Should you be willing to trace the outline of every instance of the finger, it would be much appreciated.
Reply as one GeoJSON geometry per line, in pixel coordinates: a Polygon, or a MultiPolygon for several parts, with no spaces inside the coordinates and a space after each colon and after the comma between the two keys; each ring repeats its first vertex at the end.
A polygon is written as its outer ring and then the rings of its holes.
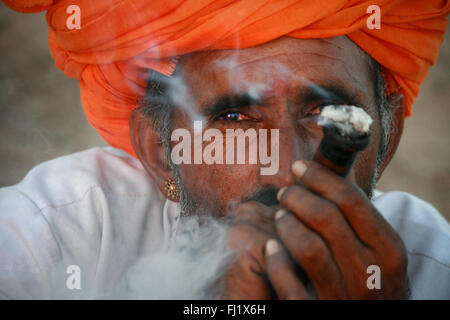
{"type": "Polygon", "coordinates": [[[265,274],[264,246],[268,239],[277,237],[274,222],[274,210],[256,201],[248,201],[240,205],[236,208],[231,226],[228,232],[227,243],[230,249],[234,250],[238,257],[247,256],[250,260],[246,259],[255,266],[254,271],[260,274],[265,274]]]}
{"type": "Polygon", "coordinates": [[[273,224],[274,214],[275,210],[260,203],[255,201],[248,201],[240,205],[235,209],[234,214],[232,225],[245,224],[252,225],[254,228],[267,233],[271,234],[275,233],[273,224]]]}
{"type": "Polygon", "coordinates": [[[351,261],[348,257],[348,252],[352,252],[359,255],[365,248],[347,222],[337,206],[325,199],[320,197],[304,187],[298,185],[294,185],[284,190],[279,199],[281,206],[293,214],[309,228],[313,230],[321,236],[330,248],[335,259],[338,263],[341,270],[347,263],[351,261]]]}
{"type": "Polygon", "coordinates": [[[345,297],[345,291],[343,283],[341,280],[342,276],[330,250],[322,238],[310,229],[292,214],[283,210],[279,210],[276,215],[276,229],[283,243],[286,247],[289,253],[298,265],[300,265],[306,273],[313,284],[320,299],[336,299],[345,297]]]}
{"type": "Polygon", "coordinates": [[[286,300],[298,300],[311,299],[311,297],[308,293],[305,287],[296,274],[294,268],[287,255],[276,240],[272,239],[267,241],[265,248],[266,253],[265,256],[268,277],[279,299],[286,300]]]}
{"type": "Polygon", "coordinates": [[[227,269],[226,274],[221,281],[221,285],[225,287],[223,297],[227,299],[268,299],[271,297],[270,286],[267,277],[264,254],[265,254],[264,248],[266,241],[274,236],[274,225],[273,221],[271,222],[272,228],[272,233],[268,233],[259,224],[260,215],[254,211],[255,207],[250,205],[245,205],[239,209],[227,234],[227,245],[233,251],[232,263],[227,269]]]}
{"type": "Polygon", "coordinates": [[[327,168],[319,164],[312,161],[296,160],[292,166],[292,171],[303,185],[314,192],[334,203],[341,211],[350,225],[361,241],[367,244],[374,244],[385,239],[387,231],[392,235],[393,230],[387,222],[375,208],[361,189],[333,172],[327,168]]]}

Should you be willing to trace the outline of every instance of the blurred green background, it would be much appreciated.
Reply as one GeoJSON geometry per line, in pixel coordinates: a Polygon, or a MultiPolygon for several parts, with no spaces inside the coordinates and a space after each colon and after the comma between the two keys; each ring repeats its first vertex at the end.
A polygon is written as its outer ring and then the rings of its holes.
{"type": "MultiPolygon", "coordinates": [[[[66,77],[55,67],[48,50],[47,41],[47,27],[44,14],[23,15],[13,12],[0,3],[0,187],[18,183],[30,169],[39,163],[59,156],[83,150],[93,146],[106,145],[85,119],[80,103],[77,81],[66,77]]],[[[447,33],[437,64],[431,68],[429,75],[414,106],[414,116],[406,120],[404,135],[396,155],[377,186],[382,191],[400,190],[409,192],[433,204],[450,221],[450,146],[449,139],[450,127],[448,123],[450,119],[450,39],[447,33]]]]}

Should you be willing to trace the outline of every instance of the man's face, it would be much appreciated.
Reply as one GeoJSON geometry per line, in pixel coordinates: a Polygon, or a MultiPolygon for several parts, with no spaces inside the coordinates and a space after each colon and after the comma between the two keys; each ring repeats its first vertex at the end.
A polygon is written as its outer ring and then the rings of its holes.
{"type": "MultiPolygon", "coordinates": [[[[365,151],[359,154],[355,167],[350,176],[366,193],[370,192],[380,140],[380,123],[374,93],[373,73],[369,57],[345,36],[336,38],[307,40],[282,38],[257,47],[239,50],[208,51],[186,55],[181,58],[177,71],[183,79],[183,89],[175,89],[172,93],[177,103],[173,121],[173,129],[182,128],[189,130],[194,138],[193,120],[203,120],[203,132],[211,128],[219,129],[226,138],[226,129],[267,129],[269,147],[272,129],[279,129],[279,171],[272,175],[261,175],[261,164],[248,164],[248,157],[245,164],[190,164],[182,163],[178,167],[185,189],[197,204],[214,209],[217,215],[224,215],[242,201],[260,195],[262,191],[273,191],[267,193],[273,198],[279,188],[296,183],[290,165],[297,159],[312,159],[322,137],[321,129],[313,120],[323,106],[333,104],[355,105],[363,108],[374,120],[371,129],[371,143],[365,151]]],[[[223,143],[224,154],[229,151],[223,143]]],[[[211,142],[203,142],[204,149],[211,142]]],[[[175,146],[178,142],[172,142],[171,147],[175,146]]]]}

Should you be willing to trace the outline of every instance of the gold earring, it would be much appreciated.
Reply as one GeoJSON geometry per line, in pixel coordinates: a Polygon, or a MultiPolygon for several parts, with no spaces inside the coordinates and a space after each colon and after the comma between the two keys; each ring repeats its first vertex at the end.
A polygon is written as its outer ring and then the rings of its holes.
{"type": "Polygon", "coordinates": [[[170,198],[173,200],[178,200],[178,188],[176,183],[174,179],[172,178],[171,178],[165,181],[165,189],[169,198],[170,198]]]}

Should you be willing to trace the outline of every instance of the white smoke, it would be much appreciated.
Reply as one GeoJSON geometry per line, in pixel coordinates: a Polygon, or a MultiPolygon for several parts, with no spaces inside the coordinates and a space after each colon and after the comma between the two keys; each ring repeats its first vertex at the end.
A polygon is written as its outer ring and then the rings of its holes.
{"type": "Polygon", "coordinates": [[[213,299],[216,291],[214,287],[217,281],[223,274],[233,257],[232,252],[228,247],[226,243],[228,228],[228,223],[211,217],[203,217],[201,223],[198,217],[191,217],[180,220],[172,242],[168,249],[163,249],[147,257],[140,258],[128,271],[124,279],[124,287],[120,298],[133,299],[213,299]]]}

